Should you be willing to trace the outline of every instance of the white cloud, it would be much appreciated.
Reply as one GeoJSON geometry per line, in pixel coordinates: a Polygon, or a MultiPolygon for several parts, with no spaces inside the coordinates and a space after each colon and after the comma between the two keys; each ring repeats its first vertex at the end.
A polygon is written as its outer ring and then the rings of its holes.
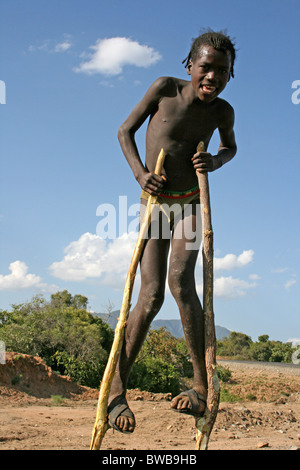
{"type": "MultiPolygon", "coordinates": [[[[246,295],[248,291],[256,287],[256,283],[252,283],[230,276],[226,277],[222,276],[215,279],[214,282],[214,298],[220,298],[226,300],[230,300],[242,297],[246,295]]],[[[196,288],[199,296],[203,295],[203,284],[197,284],[196,288]]]]}
{"type": "Polygon", "coordinates": [[[107,75],[118,75],[122,73],[123,67],[129,65],[146,68],[158,62],[161,58],[160,53],[147,45],[142,45],[137,42],[125,37],[112,37],[114,38],[98,39],[94,45],[90,47],[93,52],[87,56],[87,60],[82,62],[79,67],[74,69],[77,72],[81,72],[89,74],[93,74],[97,73],[107,75]]]}
{"type": "Polygon", "coordinates": [[[0,274],[0,290],[17,290],[31,288],[36,288],[40,290],[53,292],[56,288],[57,290],[57,286],[47,284],[42,282],[41,277],[34,274],[28,273],[28,266],[23,262],[18,260],[13,262],[9,265],[9,269],[11,272],[11,274],[5,275],[0,274]]]}
{"type": "Polygon", "coordinates": [[[53,276],[63,280],[82,281],[91,278],[101,278],[104,284],[110,284],[114,286],[117,277],[118,279],[128,271],[134,248],[136,241],[136,233],[132,234],[125,234],[118,238],[110,242],[96,235],[87,232],[81,236],[78,240],[71,242],[64,250],[65,254],[64,258],[59,262],[55,262],[50,266],[50,270],[53,276]],[[106,275],[105,280],[102,275],[106,275]]]}
{"type": "Polygon", "coordinates": [[[247,291],[255,287],[257,283],[250,283],[246,281],[239,279],[233,278],[232,276],[226,277],[222,276],[222,277],[216,279],[214,285],[214,292],[216,296],[221,298],[228,299],[232,299],[242,297],[246,295],[247,291]]]}
{"type": "Polygon", "coordinates": [[[68,40],[65,41],[57,44],[54,49],[54,52],[64,52],[71,48],[72,47],[72,43],[68,40]]]}
{"type": "Polygon", "coordinates": [[[64,35],[64,39],[63,41],[53,45],[53,41],[47,40],[43,41],[40,45],[30,45],[28,49],[31,52],[39,51],[43,52],[52,53],[61,53],[65,52],[71,48],[72,46],[71,36],[67,34],[64,35]]]}
{"type": "Polygon", "coordinates": [[[233,254],[228,254],[223,257],[224,258],[219,258],[215,257],[214,260],[214,269],[215,271],[226,270],[231,270],[237,268],[241,268],[247,265],[253,261],[254,251],[252,250],[245,250],[238,256],[237,256],[233,254]]]}
{"type": "Polygon", "coordinates": [[[251,274],[250,276],[249,274],[249,279],[252,280],[257,280],[261,279],[259,275],[255,274],[251,274]]]}
{"type": "Polygon", "coordinates": [[[295,284],[296,284],[297,281],[294,279],[290,279],[292,280],[287,281],[284,286],[286,290],[288,290],[295,284]]]}
{"type": "Polygon", "coordinates": [[[276,268],[271,270],[272,273],[283,273],[287,271],[288,271],[289,268],[287,267],[283,267],[285,268],[276,268]]]}
{"type": "Polygon", "coordinates": [[[39,45],[30,45],[28,49],[30,52],[41,51],[46,51],[46,53],[49,49],[49,42],[50,41],[46,40],[44,42],[39,45]]]}

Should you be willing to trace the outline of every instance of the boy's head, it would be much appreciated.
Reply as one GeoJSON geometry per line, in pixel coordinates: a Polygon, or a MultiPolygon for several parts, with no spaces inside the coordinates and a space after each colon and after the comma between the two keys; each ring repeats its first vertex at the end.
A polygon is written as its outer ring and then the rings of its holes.
{"type": "Polygon", "coordinates": [[[201,47],[206,46],[210,46],[217,50],[225,53],[230,55],[231,60],[231,64],[230,75],[234,78],[234,65],[236,54],[235,46],[231,38],[221,31],[220,32],[208,31],[199,36],[193,40],[192,46],[188,56],[183,62],[186,68],[188,67],[191,61],[195,61],[199,54],[201,47]]]}

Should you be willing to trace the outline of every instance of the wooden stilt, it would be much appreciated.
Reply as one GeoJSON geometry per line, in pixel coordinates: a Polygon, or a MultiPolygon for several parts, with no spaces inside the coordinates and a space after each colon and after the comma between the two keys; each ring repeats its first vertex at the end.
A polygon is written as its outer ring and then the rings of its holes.
{"type": "MultiPolygon", "coordinates": [[[[151,196],[148,200],[145,214],[143,219],[129,269],[125,285],[122,304],[118,321],[115,331],[114,340],[103,377],[101,383],[98,401],[96,418],[93,430],[90,450],[99,450],[104,436],[108,428],[107,413],[108,400],[112,382],[120,352],[122,347],[125,328],[128,317],[131,304],[131,299],[135,277],[137,269],[151,220],[151,210],[153,205],[157,200],[157,196],[151,196]]],[[[163,165],[165,157],[165,151],[161,149],[155,169],[155,173],[160,175],[163,165]]]]}
{"type": "MultiPolygon", "coordinates": [[[[203,259],[203,304],[205,324],[205,358],[207,374],[208,388],[207,405],[205,411],[204,416],[200,418],[196,418],[196,450],[207,450],[210,435],[213,428],[218,411],[219,406],[220,390],[218,377],[216,369],[216,342],[215,327],[213,305],[213,232],[211,218],[211,213],[209,187],[208,177],[207,173],[197,173],[200,191],[203,243],[202,255],[203,259]]],[[[200,142],[196,151],[205,151],[204,143],[200,142]]]]}

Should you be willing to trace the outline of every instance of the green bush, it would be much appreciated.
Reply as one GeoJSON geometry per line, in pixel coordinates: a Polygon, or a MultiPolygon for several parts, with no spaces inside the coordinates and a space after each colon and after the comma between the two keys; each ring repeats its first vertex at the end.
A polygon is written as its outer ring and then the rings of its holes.
{"type": "Polygon", "coordinates": [[[128,386],[130,388],[137,388],[151,392],[172,393],[174,396],[180,392],[180,385],[182,377],[191,377],[193,373],[188,351],[185,341],[174,337],[163,327],[156,330],[150,330],[130,375],[128,386]]]}
{"type": "Polygon", "coordinates": [[[134,364],[129,380],[128,387],[131,388],[137,388],[141,390],[158,393],[171,393],[176,396],[180,391],[180,377],[177,370],[173,364],[169,364],[158,358],[157,359],[148,357],[141,362],[134,364]]]}
{"type": "Polygon", "coordinates": [[[223,382],[228,382],[230,379],[232,375],[232,373],[229,368],[228,368],[221,366],[217,366],[217,368],[216,368],[219,380],[223,382]]]}
{"type": "Polygon", "coordinates": [[[76,305],[83,305],[85,298],[81,296],[72,297],[65,295],[68,291],[63,291],[64,295],[56,295],[49,304],[42,297],[34,298],[30,303],[13,306],[13,310],[9,312],[2,312],[0,326],[0,340],[4,341],[7,351],[13,351],[25,354],[38,355],[54,370],[62,374],[68,375],[74,380],[80,384],[92,387],[98,387],[101,380],[113,339],[113,332],[109,326],[83,308],[76,308],[72,303],[72,299],[76,300],[76,305]],[[61,298],[67,298],[64,304],[61,298]]]}
{"type": "Polygon", "coordinates": [[[283,343],[279,341],[270,341],[268,335],[260,335],[257,342],[253,342],[251,338],[243,333],[231,332],[229,337],[217,342],[217,355],[243,360],[253,360],[269,362],[283,362],[290,363],[293,350],[291,343],[283,343]]]}

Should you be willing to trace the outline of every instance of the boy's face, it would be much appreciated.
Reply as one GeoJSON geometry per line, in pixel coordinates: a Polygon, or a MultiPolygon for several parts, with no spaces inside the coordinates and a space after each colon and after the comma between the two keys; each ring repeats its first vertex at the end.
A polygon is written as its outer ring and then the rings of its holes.
{"type": "Polygon", "coordinates": [[[199,99],[204,102],[209,103],[213,101],[225,88],[230,78],[231,59],[230,55],[218,50],[214,49],[214,47],[208,45],[204,45],[199,49],[199,53],[196,60],[190,62],[187,68],[187,72],[191,77],[191,83],[199,99]]]}

